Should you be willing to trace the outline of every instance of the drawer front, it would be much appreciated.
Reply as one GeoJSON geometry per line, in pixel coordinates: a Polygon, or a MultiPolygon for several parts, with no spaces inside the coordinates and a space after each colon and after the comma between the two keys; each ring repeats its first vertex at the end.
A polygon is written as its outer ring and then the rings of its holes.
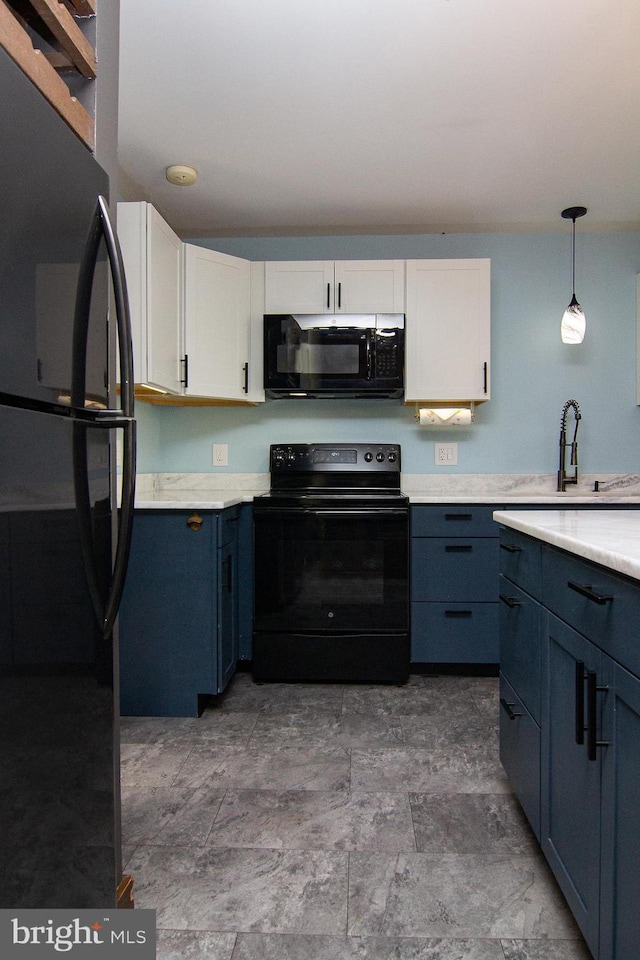
{"type": "Polygon", "coordinates": [[[412,661],[416,663],[497,663],[499,648],[499,616],[497,603],[459,603],[453,604],[413,603],[411,633],[412,661]]]}
{"type": "Polygon", "coordinates": [[[222,547],[232,542],[237,535],[238,531],[240,514],[240,505],[225,509],[219,516],[218,533],[218,546],[222,547]]]}
{"type": "Polygon", "coordinates": [[[498,540],[489,538],[416,538],[412,540],[412,600],[443,602],[497,602],[499,563],[498,540]]]}
{"type": "Polygon", "coordinates": [[[540,774],[541,736],[539,727],[506,679],[501,675],[500,686],[500,760],[528,819],[539,842],[541,837],[540,822],[540,774]]]}
{"type": "Polygon", "coordinates": [[[540,599],[541,589],[541,543],[514,530],[502,527],[500,531],[500,549],[499,560],[501,573],[536,598],[540,599]]]}
{"type": "Polygon", "coordinates": [[[539,603],[501,575],[500,580],[500,663],[502,673],[508,680],[535,720],[540,724],[541,698],[541,674],[542,628],[547,619],[539,603]]]}
{"type": "Polygon", "coordinates": [[[492,516],[494,510],[500,506],[456,505],[451,505],[426,506],[416,505],[411,508],[411,534],[415,537],[433,536],[440,537],[498,537],[499,529],[492,516]]]}
{"type": "Polygon", "coordinates": [[[542,601],[552,612],[619,662],[633,673],[640,676],[640,587],[581,559],[550,547],[544,547],[542,569],[542,601]]]}

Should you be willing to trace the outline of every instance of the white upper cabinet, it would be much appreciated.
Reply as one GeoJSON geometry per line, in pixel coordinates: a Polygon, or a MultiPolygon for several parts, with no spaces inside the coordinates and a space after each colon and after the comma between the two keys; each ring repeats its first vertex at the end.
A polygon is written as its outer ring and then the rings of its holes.
{"type": "Polygon", "coordinates": [[[405,395],[405,401],[482,401],[490,399],[490,259],[461,259],[457,260],[407,260],[405,395]]]}
{"type": "Polygon", "coordinates": [[[118,204],[118,235],[123,257],[131,314],[134,361],[134,375],[136,384],[144,384],[172,393],[182,392],[180,377],[180,343],[182,323],[182,242],[154,208],[147,202],[124,202],[118,204]]]}
{"type": "Polygon", "coordinates": [[[406,263],[402,260],[361,260],[357,261],[317,261],[265,262],[265,314],[295,313],[308,314],[331,313],[405,313],[404,280],[406,263]]]}
{"type": "Polygon", "coordinates": [[[185,395],[209,397],[232,400],[247,400],[249,388],[250,261],[189,244],[184,244],[184,343],[185,395]]]}

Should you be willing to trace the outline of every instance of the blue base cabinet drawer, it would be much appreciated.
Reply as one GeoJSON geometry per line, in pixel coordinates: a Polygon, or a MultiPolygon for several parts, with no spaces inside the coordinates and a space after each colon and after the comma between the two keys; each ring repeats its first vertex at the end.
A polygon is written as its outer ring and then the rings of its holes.
{"type": "Polygon", "coordinates": [[[412,508],[411,536],[417,537],[498,537],[498,529],[492,515],[497,506],[490,506],[473,504],[469,505],[449,505],[417,505],[412,508]]]}
{"type": "Polygon", "coordinates": [[[542,570],[542,601],[545,606],[580,633],[597,644],[607,653],[636,674],[640,674],[640,591],[636,584],[578,558],[549,547],[545,551],[545,560],[542,570]]]}
{"type": "Polygon", "coordinates": [[[499,605],[495,603],[431,603],[420,602],[412,604],[411,645],[411,662],[423,663],[494,663],[498,662],[499,630],[499,605]]]}
{"type": "Polygon", "coordinates": [[[520,802],[535,835],[539,842],[541,837],[540,822],[541,799],[540,792],[540,763],[541,735],[540,728],[506,679],[501,674],[500,687],[500,760],[520,802]]]}
{"type": "Polygon", "coordinates": [[[541,690],[542,680],[541,667],[542,645],[542,632],[547,626],[547,616],[538,602],[502,575],[500,575],[500,670],[518,694],[535,720],[540,724],[541,714],[541,690]]]}
{"type": "Polygon", "coordinates": [[[506,577],[516,583],[534,597],[539,599],[541,592],[541,583],[542,555],[540,542],[524,535],[510,528],[501,528],[500,533],[500,572],[506,577]]]}
{"type": "Polygon", "coordinates": [[[412,540],[412,600],[443,602],[456,601],[472,603],[496,601],[496,587],[499,569],[497,540],[490,538],[418,538],[412,540]]]}

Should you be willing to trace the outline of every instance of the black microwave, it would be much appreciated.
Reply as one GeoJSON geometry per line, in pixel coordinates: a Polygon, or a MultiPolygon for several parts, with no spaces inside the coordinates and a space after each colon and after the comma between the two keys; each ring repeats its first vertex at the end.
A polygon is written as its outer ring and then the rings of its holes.
{"type": "Polygon", "coordinates": [[[403,396],[404,370],[404,314],[279,314],[264,315],[264,387],[267,398],[398,398],[403,396]]]}

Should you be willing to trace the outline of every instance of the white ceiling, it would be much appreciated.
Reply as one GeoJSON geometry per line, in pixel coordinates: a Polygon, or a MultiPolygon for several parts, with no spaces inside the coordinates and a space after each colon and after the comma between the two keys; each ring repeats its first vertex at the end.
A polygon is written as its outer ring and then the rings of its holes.
{"type": "Polygon", "coordinates": [[[580,229],[637,229],[640,225],[640,1],[636,0],[194,0],[121,0],[120,132],[121,194],[129,199],[150,199],[182,236],[567,229],[560,210],[575,204],[589,208],[580,229]],[[164,169],[173,162],[195,165],[200,175],[194,187],[169,185],[164,169]]]}

